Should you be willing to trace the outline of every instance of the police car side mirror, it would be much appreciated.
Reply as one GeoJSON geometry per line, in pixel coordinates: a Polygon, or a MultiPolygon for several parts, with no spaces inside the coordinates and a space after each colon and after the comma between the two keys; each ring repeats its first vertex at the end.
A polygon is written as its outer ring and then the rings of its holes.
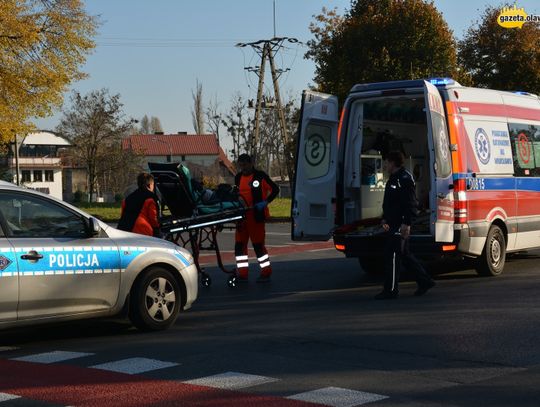
{"type": "Polygon", "coordinates": [[[88,226],[89,232],[92,237],[97,236],[100,234],[101,230],[98,220],[92,217],[88,219],[88,226]]]}

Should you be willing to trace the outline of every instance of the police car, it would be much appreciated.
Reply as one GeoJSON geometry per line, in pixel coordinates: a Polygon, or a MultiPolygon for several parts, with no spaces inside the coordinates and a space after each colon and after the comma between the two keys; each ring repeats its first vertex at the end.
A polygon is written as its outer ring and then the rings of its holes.
{"type": "Polygon", "coordinates": [[[0,327],[127,314],[135,326],[144,330],[163,330],[173,324],[180,310],[187,310],[198,296],[197,271],[189,252],[167,241],[117,230],[66,203],[40,193],[0,181],[0,327]]]}

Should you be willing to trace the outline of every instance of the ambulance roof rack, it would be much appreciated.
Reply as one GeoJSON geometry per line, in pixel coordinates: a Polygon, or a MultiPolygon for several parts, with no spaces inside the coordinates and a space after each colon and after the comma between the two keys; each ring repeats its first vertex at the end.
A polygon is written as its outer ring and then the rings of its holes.
{"type": "MultiPolygon", "coordinates": [[[[424,88],[424,79],[417,79],[415,80],[392,81],[375,83],[359,84],[353,86],[350,92],[381,91],[396,89],[424,88]]],[[[456,81],[450,78],[427,78],[425,81],[428,81],[434,85],[439,87],[460,87],[461,85],[456,81]]]]}

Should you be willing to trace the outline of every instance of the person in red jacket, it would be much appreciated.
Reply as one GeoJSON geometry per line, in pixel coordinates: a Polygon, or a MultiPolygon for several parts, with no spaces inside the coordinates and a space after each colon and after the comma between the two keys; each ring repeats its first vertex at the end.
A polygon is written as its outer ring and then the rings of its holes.
{"type": "Polygon", "coordinates": [[[121,217],[117,227],[118,229],[135,233],[152,236],[158,236],[159,229],[157,196],[154,192],[154,179],[152,175],[147,173],[140,173],[137,178],[138,189],[129,195],[122,203],[122,208],[121,217]]]}
{"type": "Polygon", "coordinates": [[[247,281],[249,268],[248,257],[248,241],[251,241],[261,269],[260,275],[256,281],[261,283],[269,282],[272,271],[268,253],[265,246],[265,221],[269,215],[268,204],[279,194],[279,187],[271,180],[267,174],[254,168],[251,157],[247,154],[241,154],[238,159],[238,164],[240,171],[235,178],[235,184],[248,209],[245,219],[237,224],[235,239],[235,252],[237,267],[237,280],[242,281],[247,281]]]}

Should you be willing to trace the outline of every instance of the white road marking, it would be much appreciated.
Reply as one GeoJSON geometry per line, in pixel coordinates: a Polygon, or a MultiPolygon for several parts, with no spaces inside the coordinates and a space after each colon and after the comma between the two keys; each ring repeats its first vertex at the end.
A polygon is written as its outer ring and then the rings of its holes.
{"type": "Polygon", "coordinates": [[[146,358],[137,357],[91,366],[91,368],[116,372],[128,374],[137,374],[150,371],[171,367],[180,365],[178,363],[168,362],[146,358]]]}
{"type": "Polygon", "coordinates": [[[289,399],[304,401],[335,407],[352,407],[386,399],[388,396],[353,390],[334,387],[327,387],[320,389],[298,394],[287,397],[289,399]]]}
{"type": "Polygon", "coordinates": [[[17,358],[13,358],[12,360],[28,362],[47,364],[65,361],[82,357],[94,355],[93,353],[72,352],[64,351],[52,351],[54,352],[49,352],[31,355],[26,356],[17,358]]]}
{"type": "Polygon", "coordinates": [[[329,247],[327,248],[318,249],[308,250],[308,252],[318,252],[331,250],[335,250],[334,247],[329,247]]]}
{"type": "Polygon", "coordinates": [[[227,372],[219,374],[183,382],[188,384],[204,386],[216,388],[233,390],[245,388],[267,383],[278,381],[279,379],[269,377],[247,374],[236,372],[227,372]]]}
{"type": "Polygon", "coordinates": [[[21,348],[17,347],[5,346],[1,346],[0,348],[0,352],[9,351],[17,350],[21,348]]]}
{"type": "Polygon", "coordinates": [[[17,399],[21,397],[19,396],[6,393],[0,393],[0,402],[2,402],[17,399]]]}

